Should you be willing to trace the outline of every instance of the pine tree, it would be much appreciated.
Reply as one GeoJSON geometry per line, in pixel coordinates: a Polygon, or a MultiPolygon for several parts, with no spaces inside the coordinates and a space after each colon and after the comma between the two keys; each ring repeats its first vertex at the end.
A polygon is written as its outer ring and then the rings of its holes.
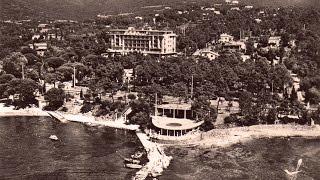
{"type": "Polygon", "coordinates": [[[84,99],[83,94],[83,90],[81,88],[80,95],[80,99],[83,100],[84,99]]]}
{"type": "Polygon", "coordinates": [[[289,97],[287,88],[285,88],[284,91],[283,95],[284,99],[288,99],[289,97]]]}
{"type": "Polygon", "coordinates": [[[46,92],[46,83],[44,82],[42,90],[43,94],[47,93],[46,92]]]}
{"type": "Polygon", "coordinates": [[[297,93],[294,87],[292,87],[292,89],[290,97],[291,102],[293,102],[297,100],[298,98],[297,93]]]}

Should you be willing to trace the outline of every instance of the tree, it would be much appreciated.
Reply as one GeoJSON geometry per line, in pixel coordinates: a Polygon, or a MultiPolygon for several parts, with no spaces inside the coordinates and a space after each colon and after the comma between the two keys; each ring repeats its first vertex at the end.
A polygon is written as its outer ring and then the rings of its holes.
{"type": "Polygon", "coordinates": [[[281,64],[280,64],[273,67],[269,70],[271,71],[269,76],[271,76],[269,80],[268,81],[269,86],[271,87],[273,91],[278,92],[283,92],[283,87],[286,85],[291,85],[293,81],[291,77],[289,72],[285,66],[281,64]]]}
{"type": "Polygon", "coordinates": [[[211,122],[214,122],[216,117],[215,111],[216,112],[215,108],[210,105],[210,102],[208,98],[204,96],[200,96],[196,98],[195,99],[192,103],[192,107],[191,108],[195,115],[194,114],[196,121],[200,121],[207,120],[211,122]]]}
{"type": "Polygon", "coordinates": [[[253,107],[253,94],[249,92],[245,91],[241,93],[239,99],[239,107],[242,115],[247,116],[245,115],[250,115],[252,111],[253,107]]]}
{"type": "Polygon", "coordinates": [[[119,89],[120,87],[118,83],[114,82],[107,78],[103,78],[105,79],[100,79],[95,85],[91,84],[90,89],[96,89],[101,90],[101,91],[106,93],[110,93],[110,98],[111,96],[113,103],[114,101],[114,96],[119,89]]]}
{"type": "Polygon", "coordinates": [[[35,70],[28,70],[27,72],[26,70],[26,74],[25,77],[33,80],[37,82],[39,82],[39,73],[35,70]]]}
{"type": "Polygon", "coordinates": [[[128,97],[129,100],[130,98],[130,102],[131,101],[136,99],[136,96],[133,94],[129,94],[128,97]]]}
{"type": "Polygon", "coordinates": [[[44,77],[45,82],[50,83],[48,84],[53,84],[55,88],[56,84],[56,80],[57,81],[60,79],[58,74],[54,73],[46,73],[44,77]]]}
{"type": "Polygon", "coordinates": [[[316,124],[320,124],[320,106],[318,106],[317,110],[312,112],[311,114],[311,118],[315,121],[316,124]]]}
{"type": "Polygon", "coordinates": [[[35,95],[37,90],[38,91],[39,90],[39,86],[34,80],[28,79],[19,79],[15,78],[10,81],[8,85],[7,92],[8,95],[18,95],[19,99],[15,101],[15,106],[19,108],[23,108],[30,105],[31,104],[36,104],[37,100],[36,102],[35,95]]]}
{"type": "Polygon", "coordinates": [[[187,88],[186,84],[182,83],[184,82],[181,82],[173,84],[172,89],[174,97],[175,96],[182,98],[186,98],[187,96],[187,88]]]}
{"type": "Polygon", "coordinates": [[[217,110],[213,107],[210,104],[210,102],[208,98],[204,96],[199,96],[193,101],[191,109],[194,112],[196,121],[203,121],[205,122],[201,125],[201,129],[205,131],[206,131],[210,130],[214,128],[213,124],[215,121],[217,117],[217,110]]]}
{"type": "Polygon", "coordinates": [[[62,66],[63,67],[67,67],[68,69],[72,68],[72,74],[73,72],[73,68],[75,68],[76,72],[76,79],[79,81],[81,81],[84,77],[89,75],[90,71],[89,73],[89,67],[86,66],[82,63],[77,62],[73,63],[67,63],[62,66]]]}
{"type": "Polygon", "coordinates": [[[291,102],[293,102],[297,100],[298,98],[298,96],[294,86],[293,85],[290,97],[291,102]]]}
{"type": "Polygon", "coordinates": [[[14,80],[14,76],[11,74],[4,74],[0,76],[0,84],[4,84],[10,82],[13,78],[14,80]]]}
{"type": "Polygon", "coordinates": [[[59,67],[56,70],[56,74],[57,74],[61,75],[57,77],[61,77],[58,79],[62,82],[70,81],[72,80],[73,72],[73,68],[71,67],[65,66],[63,65],[59,67]]]}
{"type": "Polygon", "coordinates": [[[15,78],[12,74],[4,74],[0,76],[0,97],[8,97],[8,94],[4,92],[6,92],[8,88],[8,86],[10,81],[15,78]]]}
{"type": "Polygon", "coordinates": [[[80,99],[83,100],[84,99],[83,90],[81,88],[80,95],[80,99]]]}
{"type": "Polygon", "coordinates": [[[318,104],[320,101],[320,90],[314,87],[313,87],[307,91],[306,94],[306,101],[311,103],[312,104],[318,104]]]}
{"type": "Polygon", "coordinates": [[[45,59],[45,64],[50,67],[54,69],[56,69],[61,66],[65,63],[65,60],[59,57],[52,57],[45,59]]]}
{"type": "Polygon", "coordinates": [[[36,64],[38,62],[42,63],[41,59],[34,54],[32,53],[26,53],[28,54],[24,54],[24,55],[26,58],[28,62],[27,64],[28,66],[32,66],[36,64]]]}
{"type": "Polygon", "coordinates": [[[269,124],[274,124],[274,123],[277,118],[278,113],[276,108],[273,108],[269,110],[267,116],[266,115],[266,120],[265,121],[269,124]]]}
{"type": "Polygon", "coordinates": [[[225,117],[224,122],[224,124],[231,124],[240,125],[239,122],[239,121],[236,115],[232,114],[229,116],[225,117]]]}
{"type": "Polygon", "coordinates": [[[246,53],[244,54],[251,55],[253,54],[255,50],[254,46],[254,42],[251,40],[247,42],[246,45],[246,53]]]}
{"type": "Polygon", "coordinates": [[[130,118],[130,123],[136,124],[140,125],[140,129],[146,129],[149,125],[150,127],[151,121],[151,117],[147,114],[144,112],[139,112],[137,113],[133,116],[130,118]]]}
{"type": "Polygon", "coordinates": [[[24,68],[28,62],[27,58],[21,53],[19,52],[14,52],[9,55],[3,60],[3,69],[7,74],[11,74],[18,78],[20,78],[24,76],[23,72],[24,70],[24,68]]]}
{"type": "Polygon", "coordinates": [[[46,82],[44,82],[43,85],[42,89],[42,93],[45,94],[46,92],[46,82]]]}
{"type": "Polygon", "coordinates": [[[133,111],[129,114],[128,115],[129,122],[132,124],[139,124],[141,129],[145,129],[147,127],[151,124],[151,118],[150,116],[151,112],[151,108],[149,103],[148,103],[143,99],[139,98],[138,100],[132,101],[130,102],[130,106],[132,110],[133,111]]]}
{"type": "Polygon", "coordinates": [[[289,45],[290,37],[288,33],[283,33],[281,36],[281,43],[282,47],[287,47],[289,45]]]}
{"type": "Polygon", "coordinates": [[[52,88],[46,92],[44,97],[49,103],[49,104],[46,108],[46,110],[56,110],[60,108],[64,103],[66,96],[66,95],[63,89],[57,88],[52,88]]]}

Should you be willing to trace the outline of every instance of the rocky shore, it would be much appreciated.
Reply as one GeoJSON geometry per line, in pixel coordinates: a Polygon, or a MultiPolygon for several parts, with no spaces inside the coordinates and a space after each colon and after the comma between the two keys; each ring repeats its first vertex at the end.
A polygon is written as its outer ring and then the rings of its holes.
{"type": "Polygon", "coordinates": [[[225,147],[230,146],[234,144],[249,141],[255,139],[263,138],[284,137],[307,137],[320,138],[320,125],[311,126],[301,125],[288,124],[286,125],[258,125],[247,127],[237,127],[225,129],[216,129],[203,133],[201,140],[196,142],[191,142],[196,144],[200,147],[204,148],[208,148],[216,146],[219,147],[225,147]]]}

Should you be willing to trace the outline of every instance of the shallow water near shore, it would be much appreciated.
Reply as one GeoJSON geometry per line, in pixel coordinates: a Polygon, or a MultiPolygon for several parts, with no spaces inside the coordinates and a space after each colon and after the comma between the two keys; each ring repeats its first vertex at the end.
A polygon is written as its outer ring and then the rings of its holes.
{"type": "Polygon", "coordinates": [[[173,159],[169,167],[159,179],[164,180],[174,179],[176,180],[189,179],[193,180],[212,179],[261,179],[265,180],[288,179],[284,170],[287,169],[292,172],[297,165],[297,161],[301,158],[303,162],[300,169],[301,171],[298,175],[298,179],[305,180],[320,179],[320,139],[298,138],[265,138],[255,140],[242,144],[237,144],[227,148],[200,149],[194,148],[167,148],[166,153],[173,156],[173,159]]]}
{"type": "Polygon", "coordinates": [[[128,157],[142,146],[135,134],[132,132],[102,127],[91,127],[83,124],[70,122],[65,124],[56,121],[48,117],[0,117],[0,179],[96,179],[131,179],[137,170],[128,169],[123,167],[123,157],[128,157]],[[49,139],[49,135],[55,135],[60,139],[57,141],[53,141],[49,139]]]}

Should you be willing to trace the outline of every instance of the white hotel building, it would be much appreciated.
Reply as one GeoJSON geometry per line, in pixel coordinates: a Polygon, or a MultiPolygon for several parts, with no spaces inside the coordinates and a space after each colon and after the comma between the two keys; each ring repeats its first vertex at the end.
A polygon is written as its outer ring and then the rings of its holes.
{"type": "Polygon", "coordinates": [[[110,53],[117,53],[126,54],[132,52],[138,52],[143,54],[166,55],[171,55],[176,53],[176,35],[173,31],[151,30],[137,30],[132,27],[127,28],[129,29],[118,29],[110,30],[109,39],[111,44],[111,48],[107,51],[110,53]]]}

